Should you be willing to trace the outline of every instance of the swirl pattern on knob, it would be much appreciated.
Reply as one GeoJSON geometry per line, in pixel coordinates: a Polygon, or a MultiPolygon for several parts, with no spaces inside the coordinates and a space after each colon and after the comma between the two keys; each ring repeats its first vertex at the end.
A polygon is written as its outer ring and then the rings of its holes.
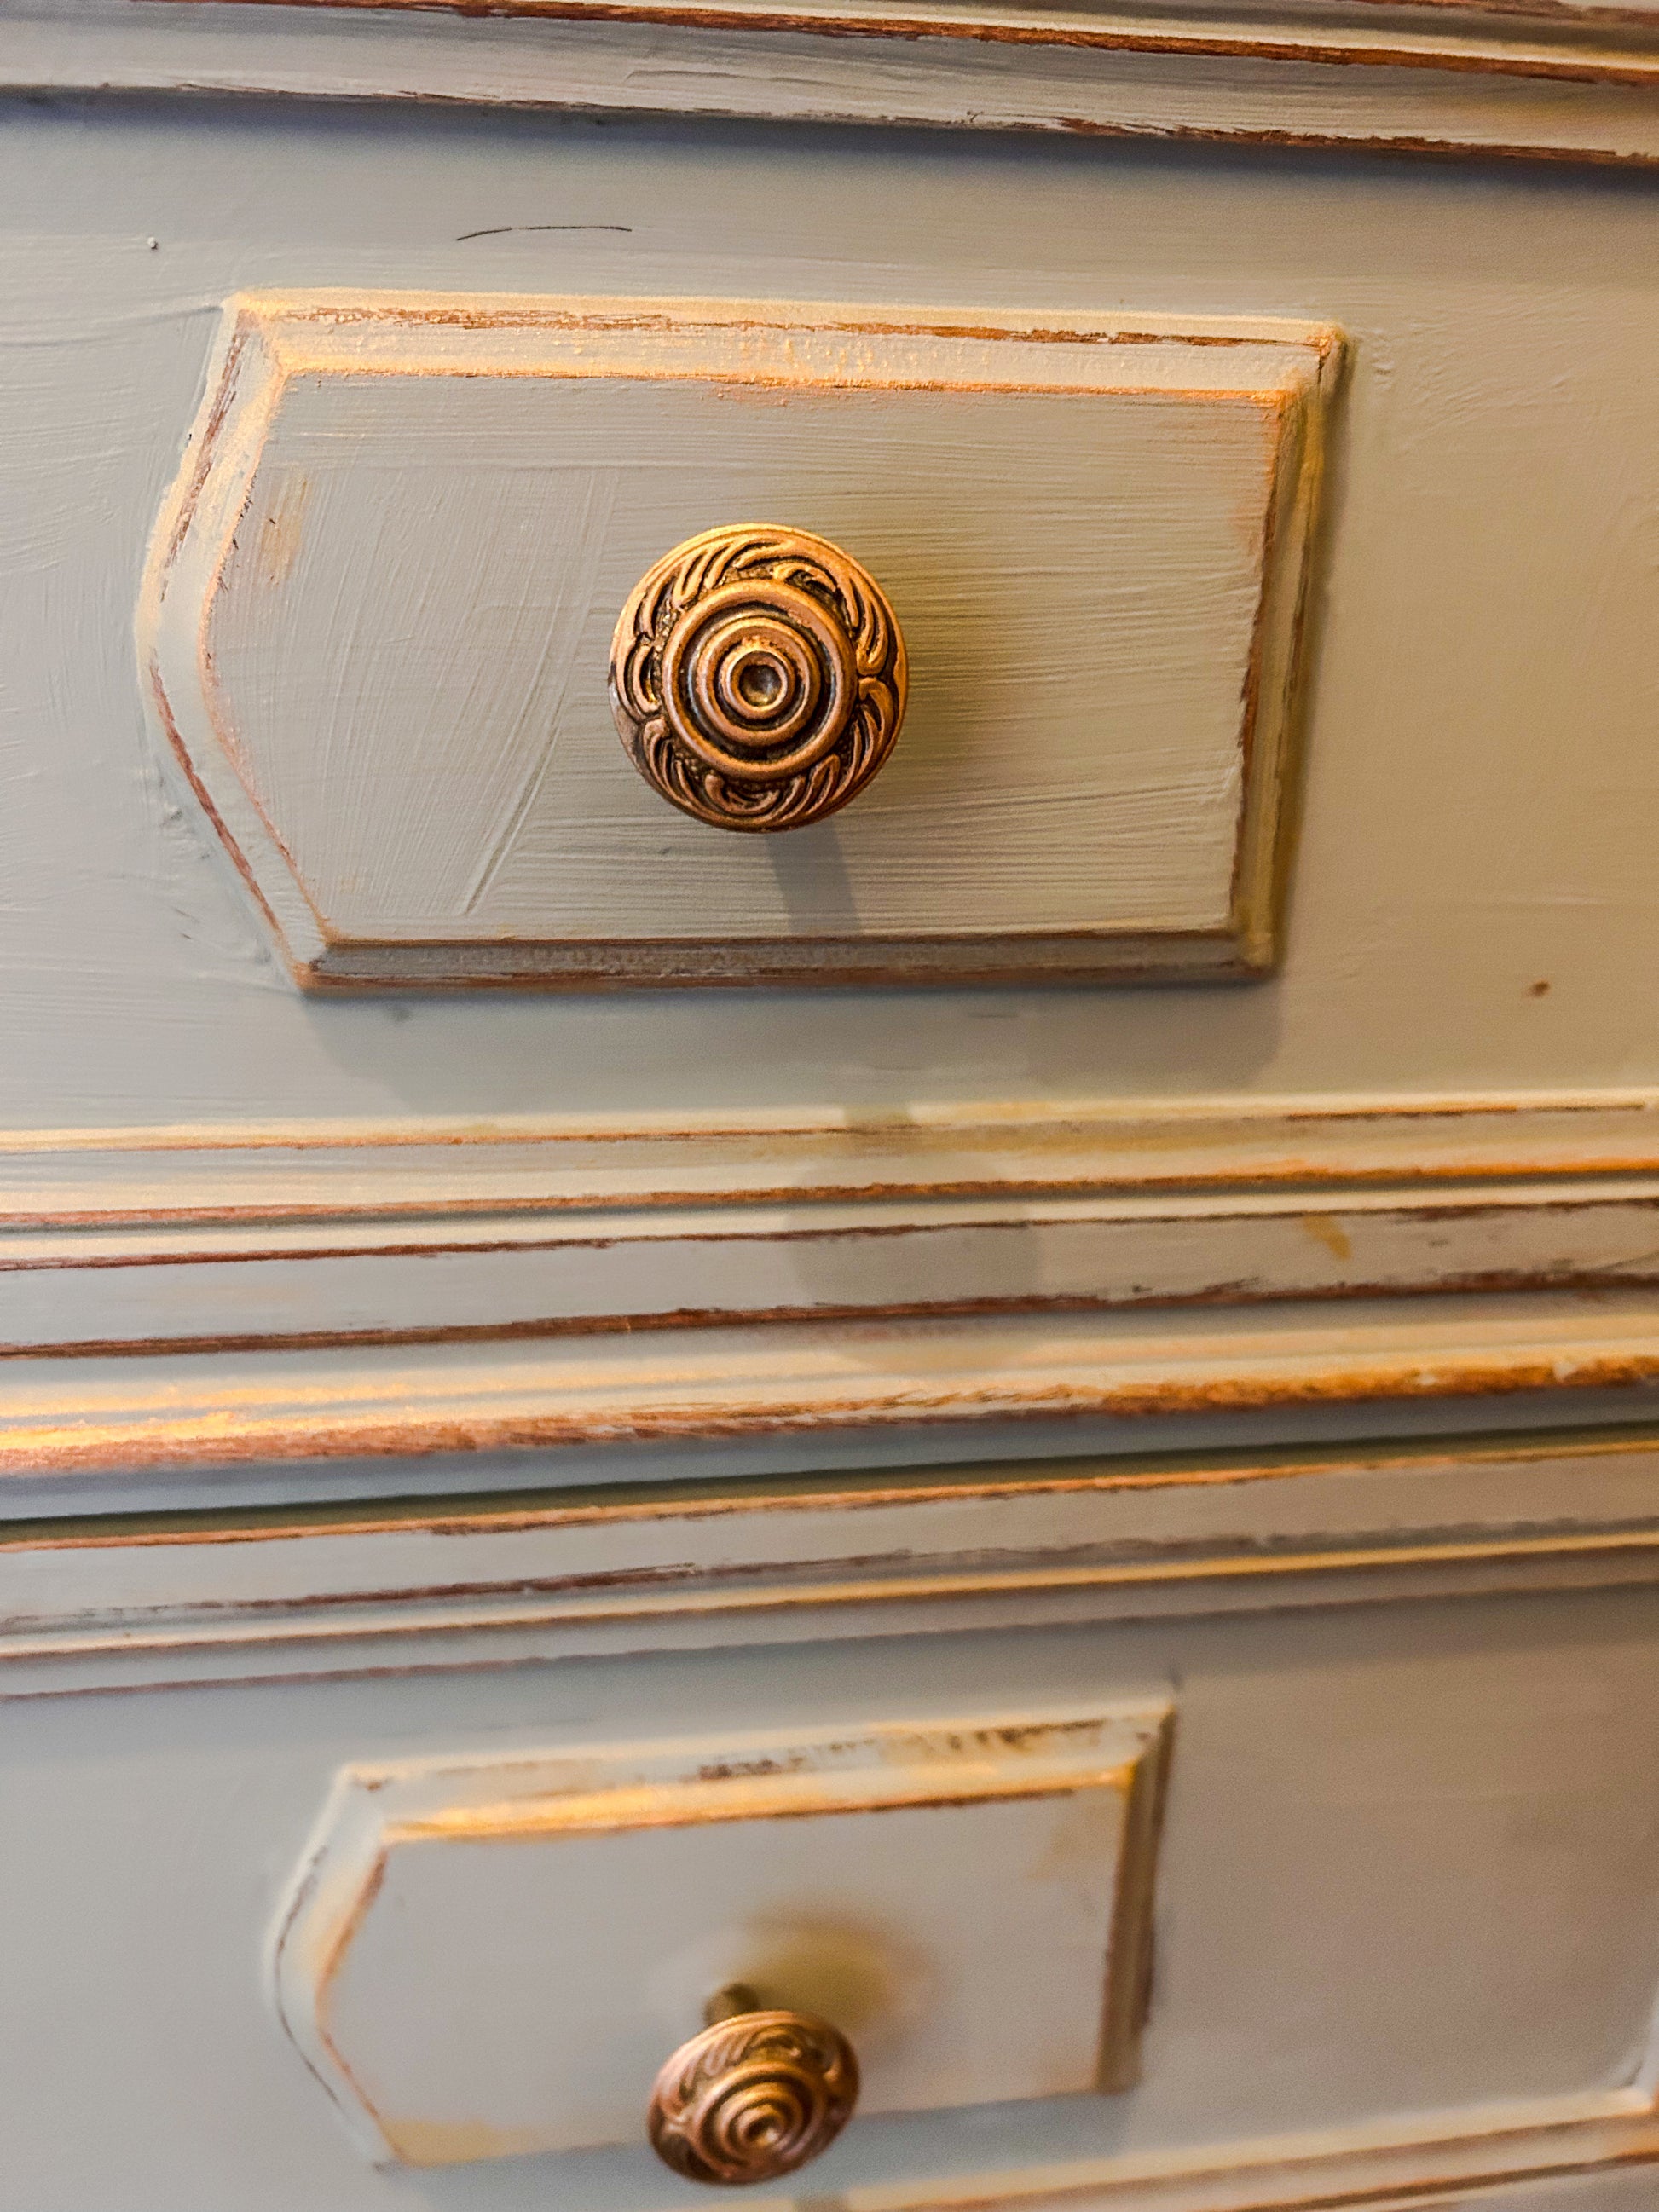
{"type": "Polygon", "coordinates": [[[738,2186],[779,2179],[797,2170],[833,2142],[852,2114],[860,2088],[856,2058],[846,2039],[829,2023],[795,2012],[772,2010],[745,2013],[707,2028],[676,2051],[657,2077],[650,2109],[651,2144],[666,2164],[690,2179],[738,2186]]]}
{"type": "Polygon", "coordinates": [[[763,525],[740,525],[708,532],[673,549],[641,579],[622,611],[611,651],[611,698],[618,731],[639,772],[679,809],[713,826],[753,832],[792,829],[823,818],[854,798],[885,761],[897,736],[908,691],[905,647],[893,611],[870,576],[832,544],[806,533],[763,525]]]}

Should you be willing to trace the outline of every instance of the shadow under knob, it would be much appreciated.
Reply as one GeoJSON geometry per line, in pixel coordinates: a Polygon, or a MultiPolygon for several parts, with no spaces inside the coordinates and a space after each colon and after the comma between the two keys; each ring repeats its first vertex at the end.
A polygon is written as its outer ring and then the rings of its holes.
{"type": "Polygon", "coordinates": [[[823,819],[857,796],[889,757],[904,715],[908,678],[904,641],[891,606],[868,573],[828,540],[779,526],[749,523],[709,531],[676,547],[646,574],[625,603],[611,645],[610,695],[618,732],[636,769],[674,806],[713,827],[754,832],[795,829],[823,819]]]}
{"type": "MultiPolygon", "coordinates": [[[[859,2091],[859,2071],[854,2049],[836,2027],[815,2016],[785,2009],[731,2009],[717,1997],[708,2008],[712,2022],[674,2052],[657,2076],[648,2110],[651,2145],[665,2164],[686,2178],[708,2184],[739,2186],[776,2180],[798,2170],[833,2142],[853,2113],[859,2091]]],[[[736,1989],[721,1996],[754,2003],[751,1992],[736,1989]]]]}

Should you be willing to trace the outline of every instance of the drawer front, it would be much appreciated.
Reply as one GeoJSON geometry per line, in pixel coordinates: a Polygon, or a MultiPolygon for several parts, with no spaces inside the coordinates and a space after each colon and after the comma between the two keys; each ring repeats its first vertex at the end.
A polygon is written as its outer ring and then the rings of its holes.
{"type": "MultiPolygon", "coordinates": [[[[1659,2150],[1651,2111],[1650,2022],[1659,1976],[1652,1580],[1641,1547],[1351,1539],[1349,1549],[1175,1544],[1168,1482],[1138,1502],[1108,1480],[915,1504],[730,1505],[711,1516],[552,1510],[77,1547],[9,1545],[0,1557],[13,1628],[0,1658],[0,1732],[10,1786],[0,1864],[12,1900],[0,2033],[11,2118],[0,2203],[22,2212],[453,2204],[666,2207],[709,2199],[652,2154],[653,2074],[700,2033],[709,1998],[746,1981],[753,2006],[817,2017],[849,2044],[864,2088],[840,2135],[765,2199],[926,2206],[1072,2201],[1166,2212],[1462,2200],[1467,2185],[1574,2173],[1598,2185],[1659,2150]]],[[[1315,1510],[1306,1474],[1255,1485],[1257,1517],[1315,1510]]],[[[1373,1484],[1378,1510],[1398,1516],[1402,1472],[1373,1484]]],[[[1238,1513],[1196,1480],[1191,1510],[1238,1513]]]]}
{"type": "Polygon", "coordinates": [[[869,1109],[992,1098],[1472,1097],[1650,1083],[1651,718],[1643,682],[1654,614],[1639,520],[1652,506],[1653,191],[1580,175],[1150,152],[979,138],[591,125],[249,106],[100,112],[96,130],[20,107],[1,155],[20,345],[6,364],[9,739],[24,766],[7,853],[4,1109],[12,1127],[487,1121],[554,1112],[869,1109]],[[758,520],[828,537],[880,584],[911,639],[910,708],[886,766],[844,811],[816,827],[750,839],[704,829],[662,800],[629,766],[605,698],[611,631],[641,575],[694,532],[758,520]],[[227,300],[467,302],[483,322],[557,302],[625,303],[699,325],[710,381],[638,374],[673,330],[635,331],[604,374],[511,376],[499,326],[453,333],[496,374],[341,373],[337,332],[260,428],[251,336],[245,398],[218,426],[247,460],[258,502],[202,632],[208,579],[180,596],[161,687],[217,829],[146,735],[132,628],[146,553],[204,398],[228,396],[215,344],[227,300]],[[413,980],[564,963],[605,987],[629,965],[737,976],[759,946],[884,939],[949,965],[968,941],[1090,933],[1096,989],[932,989],[921,954],[901,961],[913,988],[707,991],[649,1008],[606,994],[404,993],[322,1009],[286,987],[258,902],[278,901],[301,961],[413,980]],[[1238,841],[1250,610],[1261,607],[1265,552],[1307,592],[1289,921],[1246,943],[1224,878],[1238,841]],[[1199,968],[1276,959],[1274,975],[1232,990],[1117,990],[1107,971],[1158,943],[1199,968]],[[1300,568],[1267,518],[1316,417],[1325,428],[1317,542],[1300,568]],[[1314,361],[1314,333],[1344,333],[1340,402],[1314,361]],[[1185,362],[1181,404],[1146,387],[1165,348],[1185,362]],[[1031,357],[1068,361],[1065,391],[1036,389],[1031,357]],[[1265,335],[1278,370],[1225,371],[1265,335]],[[205,635],[223,726],[206,730],[205,635]]]}

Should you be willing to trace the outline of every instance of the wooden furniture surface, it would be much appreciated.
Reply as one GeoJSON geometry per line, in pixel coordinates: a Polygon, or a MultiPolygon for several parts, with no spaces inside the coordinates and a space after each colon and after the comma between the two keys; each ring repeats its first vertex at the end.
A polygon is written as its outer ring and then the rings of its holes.
{"type": "Polygon", "coordinates": [[[736,2185],[757,2204],[868,2212],[1647,2212],[1659,2191],[1659,1033],[1653,1017],[1659,610],[1659,9],[1446,0],[506,0],[489,9],[275,0],[10,0],[0,21],[0,1223],[1,2212],[676,2212],[736,2185]],[[783,728],[794,685],[870,711],[830,731],[858,787],[805,827],[744,836],[676,799],[695,714],[783,728]],[[697,543],[738,546],[699,660],[697,543]]]}

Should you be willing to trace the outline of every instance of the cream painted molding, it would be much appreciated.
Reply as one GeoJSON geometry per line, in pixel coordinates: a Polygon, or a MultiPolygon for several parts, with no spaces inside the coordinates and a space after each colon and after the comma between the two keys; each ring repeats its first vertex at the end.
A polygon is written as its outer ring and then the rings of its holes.
{"type": "Polygon", "coordinates": [[[977,1107],[696,1120],[37,1133],[0,1139],[0,1349],[11,1355],[247,1346],[307,1347],[800,1322],[1140,1312],[1137,1333],[1169,1335],[1158,1308],[1212,1313],[1180,1328],[1215,1341],[1243,1324],[1225,1313],[1289,1301],[1659,1288],[1659,1101],[1636,1095],[1577,1099],[977,1107]]]}
{"type": "Polygon", "coordinates": [[[675,1122],[55,1133],[12,1136],[0,1152],[0,1468],[13,1476],[830,1433],[1003,1421],[1218,1412],[1623,1388],[1659,1382],[1659,1109],[1636,1096],[1560,1100],[958,1109],[675,1122]]]}
{"type": "Polygon", "coordinates": [[[1031,1316],[865,1322],[838,1328],[775,1322],[433,1344],[151,1352],[137,1358],[17,1358],[0,1364],[0,1477],[92,1475],[321,1462],[784,1437],[811,1443],[878,1428],[890,1437],[969,1425],[1226,1413],[1474,1399],[1492,1401],[1494,1425],[1517,1397],[1659,1385],[1659,1293],[1624,1292],[1354,1301],[1334,1328],[1331,1307],[1314,1302],[1156,1314],[1031,1316]]]}
{"type": "Polygon", "coordinates": [[[252,1514],[13,1525],[0,1533],[0,1697],[433,1668],[484,1669],[568,1657],[1096,1621],[1182,1617],[1519,1591],[1644,1586],[1659,1580],[1659,1440],[1617,1433],[1499,1444],[1479,1440],[1324,1452],[1213,1453],[939,1467],[908,1479],[876,1474],[796,1488],[666,1485],[622,1497],[587,1492],[332,1509],[308,1521],[290,1504],[252,1514]]]}
{"type": "Polygon", "coordinates": [[[1618,6],[1467,0],[1383,7],[1373,0],[1278,0],[1240,8],[1201,0],[1034,9],[934,0],[902,7],[873,0],[496,0],[488,11],[424,0],[362,0],[359,5],[270,4],[270,0],[22,0],[6,9],[0,88],[283,93],[323,97],[919,124],[1172,138],[1199,137],[1652,162],[1659,159],[1659,15],[1641,0],[1618,6]]]}

